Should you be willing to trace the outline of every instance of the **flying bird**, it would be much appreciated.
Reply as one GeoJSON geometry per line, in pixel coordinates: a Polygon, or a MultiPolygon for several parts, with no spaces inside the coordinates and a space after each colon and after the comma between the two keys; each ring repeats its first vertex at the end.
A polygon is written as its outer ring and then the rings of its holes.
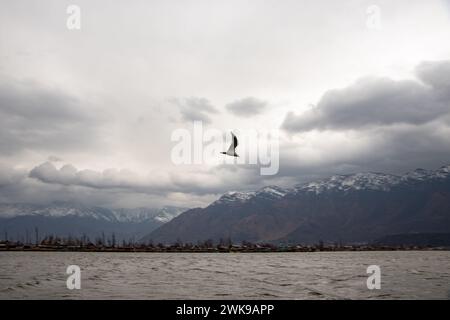
{"type": "Polygon", "coordinates": [[[231,134],[233,139],[232,143],[229,148],[226,152],[221,152],[221,154],[229,155],[230,156],[239,157],[239,156],[235,151],[235,150],[238,145],[238,140],[236,136],[235,136],[232,131],[231,134]]]}

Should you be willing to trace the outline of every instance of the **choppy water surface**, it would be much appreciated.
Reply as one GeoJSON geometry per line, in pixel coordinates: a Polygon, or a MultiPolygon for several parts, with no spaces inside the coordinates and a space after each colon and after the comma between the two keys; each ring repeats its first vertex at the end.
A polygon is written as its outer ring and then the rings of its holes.
{"type": "Polygon", "coordinates": [[[0,252],[0,299],[274,299],[450,299],[450,252],[410,252],[271,253],[117,253],[16,252],[0,252]],[[66,286],[66,267],[74,264],[81,267],[81,290],[68,290],[66,286]],[[367,277],[366,270],[369,265],[379,265],[381,269],[381,290],[368,290],[366,283],[367,277]]]}

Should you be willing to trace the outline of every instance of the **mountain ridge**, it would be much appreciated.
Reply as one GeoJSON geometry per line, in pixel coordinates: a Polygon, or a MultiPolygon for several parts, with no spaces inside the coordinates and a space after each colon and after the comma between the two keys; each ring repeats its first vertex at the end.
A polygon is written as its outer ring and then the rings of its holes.
{"type": "Polygon", "coordinates": [[[91,217],[97,219],[101,219],[118,222],[140,222],[154,218],[160,221],[168,221],[175,216],[183,211],[188,210],[186,208],[171,206],[165,206],[161,208],[150,208],[144,207],[111,209],[98,206],[87,206],[76,203],[62,202],[56,202],[49,204],[38,204],[20,203],[16,204],[4,203],[0,203],[0,218],[10,218],[20,216],[28,216],[32,215],[52,217],[77,216],[80,217],[91,217]]]}
{"type": "Polygon", "coordinates": [[[234,241],[279,241],[316,242],[320,240],[335,241],[369,241],[391,233],[418,232],[450,232],[450,166],[444,166],[436,170],[418,169],[399,175],[372,172],[343,175],[334,175],[327,178],[296,185],[290,189],[271,186],[248,192],[228,192],[205,208],[195,208],[187,211],[147,235],[143,240],[166,243],[178,241],[193,242],[211,239],[217,241],[224,238],[230,238],[234,241]]]}
{"type": "Polygon", "coordinates": [[[37,229],[41,235],[76,236],[74,237],[87,236],[93,238],[106,234],[114,234],[117,240],[139,239],[147,233],[172,219],[188,208],[169,206],[159,208],[147,208],[143,207],[130,209],[123,208],[117,209],[111,209],[95,206],[87,206],[76,203],[64,202],[55,202],[47,205],[41,204],[0,204],[0,230],[3,239],[8,236],[17,239],[26,238],[29,233],[34,233],[37,229]]]}

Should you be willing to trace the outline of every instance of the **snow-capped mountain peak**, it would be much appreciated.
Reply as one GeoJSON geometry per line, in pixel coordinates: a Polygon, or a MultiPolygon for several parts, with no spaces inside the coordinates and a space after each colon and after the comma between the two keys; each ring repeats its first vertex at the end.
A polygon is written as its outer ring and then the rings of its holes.
{"type": "Polygon", "coordinates": [[[287,189],[284,189],[277,186],[268,186],[258,190],[257,194],[266,193],[275,195],[281,197],[285,196],[288,191],[287,189]]]}
{"type": "Polygon", "coordinates": [[[417,180],[421,181],[430,178],[433,174],[433,172],[420,168],[413,171],[409,172],[405,174],[401,177],[403,181],[413,180],[417,180]]]}
{"type": "Polygon", "coordinates": [[[137,223],[150,220],[154,220],[165,223],[169,221],[187,209],[176,207],[164,207],[160,209],[146,208],[138,208],[128,209],[124,208],[118,209],[110,209],[99,207],[89,207],[78,204],[60,202],[47,205],[17,204],[0,204],[0,218],[10,218],[18,216],[41,216],[54,218],[65,217],[93,218],[98,220],[102,220],[112,222],[132,222],[137,223]]]}
{"type": "Polygon", "coordinates": [[[255,196],[259,198],[272,199],[278,199],[283,197],[290,192],[289,191],[288,189],[284,189],[277,186],[268,186],[258,190],[255,194],[255,196]]]}
{"type": "Polygon", "coordinates": [[[276,186],[267,186],[255,191],[244,192],[240,192],[234,191],[228,192],[221,196],[218,200],[213,203],[213,205],[228,203],[242,203],[256,198],[261,199],[275,199],[283,197],[289,192],[289,189],[284,189],[280,187],[276,186]]]}
{"type": "Polygon", "coordinates": [[[400,177],[394,175],[379,173],[367,172],[369,173],[359,173],[348,175],[335,175],[329,178],[320,180],[298,185],[294,188],[298,192],[313,192],[317,194],[325,191],[336,190],[342,191],[367,189],[370,190],[380,190],[387,191],[390,187],[399,183],[401,179],[400,177]]]}
{"type": "Polygon", "coordinates": [[[228,203],[242,203],[256,198],[261,199],[278,199],[284,197],[289,194],[295,194],[307,192],[318,194],[325,192],[337,191],[344,192],[364,190],[381,191],[388,191],[392,188],[399,185],[404,184],[414,183],[431,179],[440,179],[450,177],[450,164],[434,171],[426,170],[420,168],[402,175],[397,175],[374,172],[367,172],[343,175],[334,175],[328,178],[317,180],[296,185],[292,188],[288,189],[281,188],[277,186],[266,186],[256,191],[244,192],[237,192],[235,191],[226,193],[218,200],[212,205],[228,203]]]}
{"type": "Polygon", "coordinates": [[[236,202],[244,202],[250,199],[255,196],[256,192],[245,192],[229,191],[223,195],[216,201],[212,204],[220,204],[236,202]]]}
{"type": "Polygon", "coordinates": [[[440,168],[434,172],[434,176],[438,178],[445,178],[449,176],[450,176],[450,165],[446,166],[444,166],[440,168]]]}
{"type": "Polygon", "coordinates": [[[183,212],[187,210],[186,208],[175,207],[171,206],[166,206],[159,210],[157,214],[154,218],[156,220],[163,223],[167,223],[168,222],[179,215],[183,212]]]}
{"type": "Polygon", "coordinates": [[[0,218],[9,218],[17,216],[41,216],[57,218],[62,217],[73,216],[85,218],[86,217],[105,220],[108,221],[114,221],[117,219],[110,210],[98,207],[86,207],[81,205],[61,202],[57,202],[49,205],[15,204],[0,204],[0,218]]]}

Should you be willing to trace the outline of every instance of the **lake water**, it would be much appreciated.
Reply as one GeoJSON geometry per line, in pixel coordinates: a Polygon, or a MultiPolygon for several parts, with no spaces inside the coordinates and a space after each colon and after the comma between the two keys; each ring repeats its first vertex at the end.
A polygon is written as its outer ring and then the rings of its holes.
{"type": "Polygon", "coordinates": [[[336,252],[306,253],[85,253],[51,252],[0,252],[0,299],[450,299],[450,251],[436,251],[418,252],[408,251],[404,252],[336,252]],[[78,265],[81,269],[81,290],[69,290],[66,286],[66,269],[68,265],[78,265]],[[366,271],[369,265],[379,265],[381,269],[381,290],[368,290],[366,283],[368,275],[366,271]]]}

